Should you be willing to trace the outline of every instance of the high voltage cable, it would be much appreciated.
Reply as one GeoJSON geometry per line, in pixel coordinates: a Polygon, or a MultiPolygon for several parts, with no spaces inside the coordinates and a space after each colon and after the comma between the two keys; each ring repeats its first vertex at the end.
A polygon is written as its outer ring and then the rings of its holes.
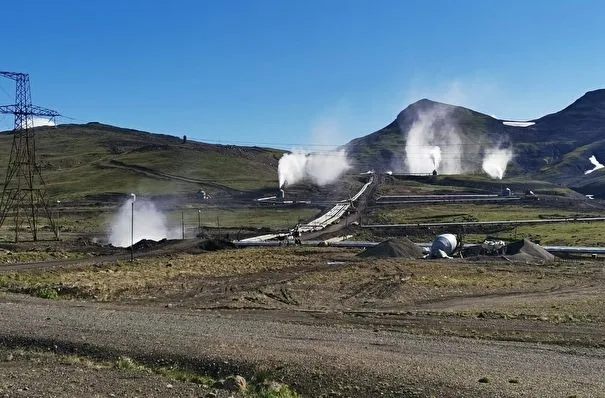
{"type": "MultiPolygon", "coordinates": [[[[241,141],[227,141],[207,139],[202,137],[195,139],[201,142],[222,145],[246,145],[259,146],[261,145],[274,147],[279,146],[287,146],[293,148],[299,147],[303,149],[307,147],[332,147],[337,148],[342,147],[347,144],[334,145],[320,144],[285,143],[269,142],[241,141]]],[[[436,144],[414,145],[414,147],[431,149],[437,146],[441,148],[454,147],[485,147],[489,146],[486,142],[485,144],[477,143],[453,143],[451,144],[436,144]]]]}

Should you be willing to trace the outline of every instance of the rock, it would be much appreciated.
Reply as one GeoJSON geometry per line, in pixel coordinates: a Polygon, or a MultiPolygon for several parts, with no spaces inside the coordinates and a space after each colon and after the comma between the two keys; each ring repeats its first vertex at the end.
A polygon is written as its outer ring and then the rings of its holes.
{"type": "Polygon", "coordinates": [[[266,387],[268,392],[271,393],[279,393],[282,388],[283,388],[283,384],[280,383],[275,381],[270,381],[266,387]]]}
{"type": "Polygon", "coordinates": [[[247,382],[242,376],[238,375],[236,376],[231,376],[226,379],[225,380],[222,387],[227,390],[235,392],[242,391],[246,391],[247,389],[247,382]]]}

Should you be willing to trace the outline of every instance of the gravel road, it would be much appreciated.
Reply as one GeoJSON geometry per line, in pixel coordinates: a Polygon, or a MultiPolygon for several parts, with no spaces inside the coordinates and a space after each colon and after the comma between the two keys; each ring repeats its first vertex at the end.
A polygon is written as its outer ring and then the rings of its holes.
{"type": "Polygon", "coordinates": [[[306,396],[329,394],[336,396],[382,396],[529,397],[605,396],[605,349],[569,348],[551,345],[412,335],[396,331],[361,328],[350,325],[328,325],[309,313],[305,322],[271,320],[265,313],[257,317],[255,311],[199,311],[155,306],[121,305],[75,301],[47,300],[8,294],[0,294],[0,338],[6,345],[19,346],[28,344],[54,347],[56,351],[73,352],[110,358],[125,354],[146,362],[165,363],[176,361],[202,372],[249,375],[256,369],[270,368],[287,383],[306,396]]]}

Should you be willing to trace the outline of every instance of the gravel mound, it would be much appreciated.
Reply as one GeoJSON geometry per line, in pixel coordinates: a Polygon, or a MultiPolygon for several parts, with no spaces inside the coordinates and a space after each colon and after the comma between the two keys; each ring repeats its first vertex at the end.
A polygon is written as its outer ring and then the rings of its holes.
{"type": "Polygon", "coordinates": [[[369,248],[358,254],[359,257],[368,258],[403,258],[414,259],[423,257],[423,248],[414,243],[407,238],[403,238],[399,239],[391,239],[384,241],[373,247],[369,248]]]}
{"type": "Polygon", "coordinates": [[[505,246],[504,256],[508,259],[516,261],[531,262],[545,262],[554,260],[555,256],[547,251],[539,245],[527,239],[513,242],[505,246]]]}
{"type": "Polygon", "coordinates": [[[140,241],[136,242],[133,246],[135,250],[148,249],[154,248],[164,244],[167,242],[167,239],[164,239],[157,241],[149,239],[141,239],[140,241]]]}

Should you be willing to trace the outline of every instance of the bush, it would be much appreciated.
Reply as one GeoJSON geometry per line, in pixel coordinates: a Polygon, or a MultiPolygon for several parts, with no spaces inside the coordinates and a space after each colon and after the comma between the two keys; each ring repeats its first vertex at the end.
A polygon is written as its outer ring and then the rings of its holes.
{"type": "Polygon", "coordinates": [[[34,293],[35,296],[46,299],[58,299],[59,297],[59,292],[55,289],[51,287],[42,287],[35,290],[34,293]]]}

